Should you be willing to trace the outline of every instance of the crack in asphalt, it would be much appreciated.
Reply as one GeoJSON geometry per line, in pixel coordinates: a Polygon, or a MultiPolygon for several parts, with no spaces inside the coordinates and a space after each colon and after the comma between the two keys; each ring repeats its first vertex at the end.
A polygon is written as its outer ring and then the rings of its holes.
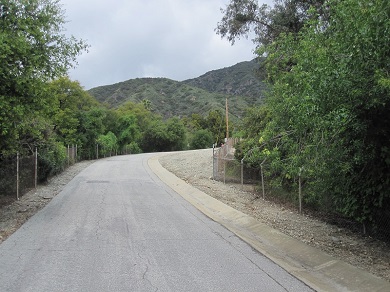
{"type": "Polygon", "coordinates": [[[148,282],[152,288],[153,287],[155,289],[154,291],[156,292],[160,289],[154,285],[150,279],[148,279],[147,275],[149,272],[149,268],[151,265],[151,263],[149,259],[144,257],[139,253],[138,252],[138,257],[143,261],[145,262],[145,269],[142,275],[142,280],[148,282]]]}

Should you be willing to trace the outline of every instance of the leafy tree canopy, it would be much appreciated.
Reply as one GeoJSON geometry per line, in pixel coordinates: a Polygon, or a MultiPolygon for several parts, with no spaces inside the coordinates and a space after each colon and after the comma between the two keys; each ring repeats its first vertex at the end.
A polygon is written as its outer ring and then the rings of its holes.
{"type": "Polygon", "coordinates": [[[225,9],[220,9],[224,15],[222,19],[217,25],[216,32],[222,36],[227,38],[233,45],[236,39],[247,37],[254,32],[254,43],[258,46],[267,45],[273,42],[281,33],[291,33],[296,34],[301,30],[305,23],[313,14],[309,14],[309,9],[314,7],[322,18],[326,18],[326,10],[323,6],[324,0],[276,0],[273,7],[264,4],[260,6],[257,0],[231,0],[225,9]]]}
{"type": "MultiPolygon", "coordinates": [[[[299,30],[284,31],[267,43],[267,71],[273,83],[272,91],[266,101],[269,120],[264,127],[247,127],[252,133],[250,147],[263,147],[256,155],[259,161],[268,160],[271,177],[280,179],[283,185],[293,186],[299,174],[305,179],[305,202],[339,211],[359,221],[378,224],[381,216],[387,216],[384,221],[389,222],[390,197],[388,191],[390,187],[390,122],[388,116],[390,105],[389,69],[390,57],[388,51],[390,24],[390,3],[385,0],[365,1],[357,0],[325,1],[321,8],[313,1],[311,8],[305,10],[303,25],[299,26],[299,30]]],[[[286,7],[292,3],[299,3],[299,1],[278,1],[286,7]]],[[[232,1],[232,3],[248,3],[254,1],[232,1]]],[[[251,118],[256,117],[256,112],[249,112],[251,118]]]]}
{"type": "Polygon", "coordinates": [[[77,40],[73,37],[68,38],[63,33],[63,24],[65,23],[64,12],[57,0],[5,0],[0,2],[0,128],[1,152],[14,148],[21,147],[20,137],[24,124],[15,121],[22,121],[26,115],[35,111],[39,111],[47,105],[46,101],[50,98],[45,91],[45,82],[66,74],[67,70],[74,64],[76,57],[88,46],[81,40],[77,40]]]}

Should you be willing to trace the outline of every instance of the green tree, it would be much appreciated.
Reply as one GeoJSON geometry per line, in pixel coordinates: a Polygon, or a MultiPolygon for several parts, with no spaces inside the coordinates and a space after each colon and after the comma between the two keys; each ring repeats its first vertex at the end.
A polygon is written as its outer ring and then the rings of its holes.
{"type": "Polygon", "coordinates": [[[175,117],[173,117],[167,121],[166,126],[168,137],[168,151],[178,151],[183,150],[185,146],[186,136],[186,131],[185,127],[183,123],[179,118],[175,117]]]}
{"type": "Polygon", "coordinates": [[[53,124],[53,132],[57,135],[56,139],[66,144],[77,144],[82,148],[81,139],[78,130],[80,124],[79,117],[86,111],[87,111],[93,107],[99,106],[98,102],[89,95],[81,86],[78,81],[72,81],[67,77],[62,77],[53,81],[49,85],[48,92],[51,97],[48,117],[53,124]]]}
{"type": "Polygon", "coordinates": [[[264,142],[264,131],[270,121],[270,117],[268,108],[265,104],[261,106],[248,108],[246,111],[241,123],[239,127],[241,130],[241,138],[244,138],[236,146],[235,157],[239,160],[244,158],[244,162],[250,164],[255,167],[259,167],[259,163],[260,163],[265,159],[264,155],[259,155],[260,151],[266,149],[263,144],[264,142]]]}
{"type": "Polygon", "coordinates": [[[202,115],[195,113],[193,114],[192,114],[188,123],[190,124],[188,126],[192,129],[197,130],[206,129],[207,127],[207,121],[202,115]]]}
{"type": "MultiPolygon", "coordinates": [[[[390,120],[388,116],[390,96],[389,57],[388,51],[390,22],[390,5],[388,1],[333,0],[329,1],[305,1],[308,5],[300,9],[292,9],[292,16],[301,11],[301,16],[291,23],[288,16],[284,21],[280,14],[260,9],[251,1],[231,1],[239,7],[229,6],[225,16],[232,21],[223,23],[221,34],[233,38],[244,35],[250,30],[249,24],[262,27],[263,31],[256,31],[258,43],[264,46],[257,54],[267,54],[266,66],[269,79],[273,84],[271,93],[266,102],[269,119],[265,127],[259,127],[260,133],[256,136],[256,126],[248,137],[252,147],[258,147],[257,160],[262,162],[266,157],[272,172],[270,178],[277,178],[285,187],[294,187],[298,174],[303,176],[306,202],[340,212],[362,222],[379,223],[382,215],[382,222],[389,222],[390,197],[388,191],[390,184],[390,120]],[[267,38],[267,32],[283,21],[297,25],[289,25],[271,37],[267,38]],[[269,27],[260,22],[270,18],[269,27]],[[261,19],[261,14],[269,17],[261,19]]],[[[284,6],[275,9],[290,7],[304,1],[276,1],[284,6]]]]}
{"type": "Polygon", "coordinates": [[[207,125],[207,129],[213,134],[213,138],[215,143],[218,144],[224,143],[224,140],[226,136],[226,128],[225,115],[219,110],[214,110],[209,112],[207,118],[206,116],[207,125]]]}
{"type": "Polygon", "coordinates": [[[144,99],[143,98],[142,103],[144,106],[146,110],[150,111],[152,107],[152,104],[150,100],[148,99],[144,99]]]}
{"type": "Polygon", "coordinates": [[[131,144],[134,151],[136,149],[134,145],[138,145],[141,137],[141,133],[137,123],[137,119],[135,115],[131,114],[127,114],[119,117],[117,130],[119,133],[118,138],[118,142],[119,146],[121,149],[131,144]]]}
{"type": "Polygon", "coordinates": [[[25,118],[37,114],[47,106],[47,101],[50,97],[45,92],[45,82],[66,74],[67,70],[74,64],[76,58],[86,47],[86,43],[77,40],[73,37],[68,38],[63,34],[64,14],[58,1],[42,0],[21,1],[11,0],[3,0],[0,5],[0,149],[1,153],[10,152],[23,147],[24,141],[21,135],[27,123],[25,118]]]}
{"type": "Polygon", "coordinates": [[[103,135],[99,135],[97,142],[100,146],[99,154],[108,155],[113,154],[117,151],[118,147],[117,138],[114,133],[113,134],[110,130],[107,134],[103,135]]]}
{"type": "Polygon", "coordinates": [[[213,143],[214,142],[212,133],[209,130],[205,129],[202,129],[195,131],[190,141],[190,149],[200,149],[211,148],[211,147],[213,143]]]}
{"type": "Polygon", "coordinates": [[[269,55],[269,64],[281,57],[284,50],[291,52],[296,64],[286,73],[269,66],[275,81],[272,96],[268,101],[272,121],[267,127],[268,139],[279,137],[273,148],[279,155],[278,165],[285,177],[297,176],[300,167],[305,166],[307,200],[314,200],[335,209],[362,222],[379,222],[379,214],[384,215],[390,206],[388,190],[390,186],[390,150],[389,138],[390,121],[388,117],[390,96],[388,83],[389,70],[387,65],[390,61],[388,51],[389,35],[385,32],[390,29],[389,13],[390,5],[387,1],[366,2],[355,0],[329,1],[329,19],[325,22],[320,19],[311,21],[300,33],[298,41],[290,35],[283,35],[269,47],[274,53],[269,55]]]}
{"type": "Polygon", "coordinates": [[[318,16],[324,19],[328,19],[327,11],[323,6],[324,0],[276,0],[272,8],[265,4],[260,6],[257,0],[231,0],[225,9],[221,9],[223,16],[222,20],[217,25],[216,31],[222,37],[226,37],[233,45],[235,40],[244,37],[248,37],[253,31],[255,34],[253,41],[258,47],[267,45],[272,43],[282,34],[297,34],[303,27],[307,20],[315,15],[308,11],[314,7],[318,13],[314,16],[318,16]]]}
{"type": "Polygon", "coordinates": [[[186,133],[184,124],[176,117],[170,119],[164,123],[161,119],[156,119],[150,122],[147,129],[143,134],[142,143],[142,149],[146,152],[176,151],[185,149],[184,148],[186,137],[186,133]]]}
{"type": "Polygon", "coordinates": [[[145,152],[153,152],[168,151],[169,141],[167,133],[166,126],[161,120],[154,120],[149,123],[146,130],[143,133],[141,147],[145,152]]]}
{"type": "Polygon", "coordinates": [[[130,101],[123,104],[123,105],[118,108],[117,112],[119,116],[130,114],[135,116],[136,117],[139,129],[143,132],[149,127],[149,123],[153,120],[160,117],[157,117],[159,116],[153,114],[147,109],[145,107],[143,103],[135,103],[130,101]]]}
{"type": "Polygon", "coordinates": [[[93,107],[85,112],[80,112],[78,117],[79,123],[78,131],[82,146],[80,150],[83,159],[84,158],[90,159],[96,157],[96,151],[95,153],[96,145],[99,136],[106,133],[106,127],[104,123],[107,114],[107,110],[101,107],[93,107]]]}

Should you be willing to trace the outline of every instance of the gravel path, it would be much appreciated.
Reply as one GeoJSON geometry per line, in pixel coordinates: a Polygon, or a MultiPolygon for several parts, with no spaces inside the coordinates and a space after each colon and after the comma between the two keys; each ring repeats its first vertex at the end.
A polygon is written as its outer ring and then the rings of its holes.
{"type": "MultiPolygon", "coordinates": [[[[251,186],[246,186],[246,190],[242,190],[240,185],[232,184],[225,184],[221,182],[212,180],[212,149],[170,153],[160,158],[160,163],[166,168],[190,184],[219,200],[263,222],[284,233],[322,250],[333,256],[390,281],[390,248],[388,244],[352,232],[320,221],[310,216],[298,214],[295,209],[272,202],[260,199],[251,186]]],[[[0,208],[0,243],[21,226],[29,218],[42,208],[77,174],[94,161],[84,161],[67,168],[63,173],[51,179],[46,185],[42,185],[26,194],[18,201],[0,208]]]]}

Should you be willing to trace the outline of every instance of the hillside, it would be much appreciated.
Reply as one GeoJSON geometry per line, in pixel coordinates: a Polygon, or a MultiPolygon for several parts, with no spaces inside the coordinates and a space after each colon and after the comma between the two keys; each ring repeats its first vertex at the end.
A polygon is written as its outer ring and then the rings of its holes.
{"type": "Polygon", "coordinates": [[[207,114],[210,110],[219,109],[224,110],[225,106],[225,99],[228,98],[229,104],[229,111],[233,117],[240,118],[246,108],[260,102],[262,95],[261,91],[264,87],[263,83],[256,78],[254,71],[256,64],[253,60],[249,62],[243,62],[230,67],[209,72],[197,78],[192,79],[180,82],[164,78],[141,78],[133,79],[115,84],[93,88],[88,92],[99,101],[107,104],[112,107],[116,108],[127,101],[140,102],[145,99],[150,100],[152,111],[160,114],[166,118],[174,116],[187,116],[193,113],[207,114]]]}
{"type": "Polygon", "coordinates": [[[248,96],[256,98],[262,95],[266,87],[264,83],[260,80],[259,63],[258,58],[251,61],[241,62],[233,66],[208,72],[196,78],[183,81],[185,84],[204,89],[211,92],[215,92],[232,95],[241,96],[248,96]]]}

